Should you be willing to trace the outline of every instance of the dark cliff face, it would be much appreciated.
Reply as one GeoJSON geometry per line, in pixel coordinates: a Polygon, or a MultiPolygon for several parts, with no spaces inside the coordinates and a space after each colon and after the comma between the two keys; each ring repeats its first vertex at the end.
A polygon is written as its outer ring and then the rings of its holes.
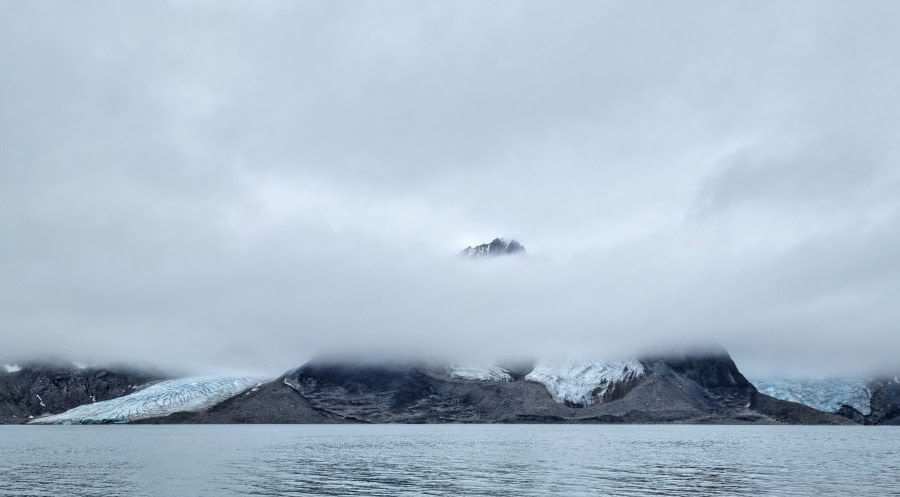
{"type": "Polygon", "coordinates": [[[720,388],[728,388],[751,389],[755,391],[755,387],[745,378],[727,352],[723,350],[714,350],[695,354],[664,357],[659,359],[667,364],[675,372],[695,382],[702,387],[711,389],[720,388]]]}
{"type": "Polygon", "coordinates": [[[900,425],[900,383],[896,382],[897,377],[893,377],[872,382],[870,386],[872,393],[870,407],[871,405],[871,413],[864,418],[863,422],[867,424],[881,424],[900,425]]]}
{"type": "Polygon", "coordinates": [[[401,364],[368,364],[362,365],[332,362],[324,363],[313,362],[302,367],[293,374],[286,377],[287,382],[318,408],[351,418],[364,419],[374,416],[378,420],[389,420],[380,418],[383,414],[408,415],[416,412],[416,407],[425,403],[439,401],[434,383],[418,366],[401,364]]]}
{"type": "Polygon", "coordinates": [[[0,372],[0,423],[22,423],[27,421],[30,416],[37,417],[44,414],[56,414],[81,405],[119,397],[134,392],[136,388],[151,381],[160,379],[160,375],[156,375],[123,369],[79,368],[73,365],[25,365],[21,370],[12,373],[0,372]]]}

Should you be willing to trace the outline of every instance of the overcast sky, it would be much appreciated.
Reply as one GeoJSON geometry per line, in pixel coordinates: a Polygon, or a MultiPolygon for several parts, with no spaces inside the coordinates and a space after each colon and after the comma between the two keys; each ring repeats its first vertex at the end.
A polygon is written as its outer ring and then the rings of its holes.
{"type": "Polygon", "coordinates": [[[327,350],[394,351],[480,356],[538,355],[549,352],[604,356],[627,355],[665,345],[716,340],[751,374],[846,374],[900,366],[900,2],[878,2],[599,2],[36,2],[0,2],[0,359],[51,353],[79,360],[136,362],[200,371],[240,368],[279,372],[327,350]],[[454,253],[499,235],[525,244],[528,258],[483,263],[460,261],[454,253]]]}

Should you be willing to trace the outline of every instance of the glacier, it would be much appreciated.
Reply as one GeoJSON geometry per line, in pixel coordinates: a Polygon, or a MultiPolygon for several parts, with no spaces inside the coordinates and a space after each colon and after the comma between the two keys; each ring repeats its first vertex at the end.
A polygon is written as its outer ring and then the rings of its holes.
{"type": "Polygon", "coordinates": [[[79,406],[59,414],[39,417],[29,422],[31,424],[80,424],[125,423],[142,419],[164,416],[178,412],[203,410],[261,384],[258,378],[231,376],[208,376],[176,379],[157,382],[131,394],[113,399],[79,406]]]}
{"type": "Polygon", "coordinates": [[[800,379],[771,378],[765,379],[750,380],[760,392],[778,399],[803,404],[818,410],[835,413],[844,405],[851,407],[862,414],[867,415],[871,414],[871,407],[870,402],[871,392],[865,380],[841,378],[819,379],[800,379]]]}
{"type": "Polygon", "coordinates": [[[548,390],[554,400],[560,403],[582,406],[589,406],[602,399],[611,387],[624,382],[641,378],[645,375],[645,369],[639,361],[633,360],[617,360],[619,361],[567,359],[567,360],[539,362],[524,379],[541,384],[548,390]]]}
{"type": "Polygon", "coordinates": [[[451,378],[481,381],[512,381],[513,379],[509,372],[503,368],[498,366],[492,366],[474,363],[455,363],[450,365],[449,372],[451,378]]]}

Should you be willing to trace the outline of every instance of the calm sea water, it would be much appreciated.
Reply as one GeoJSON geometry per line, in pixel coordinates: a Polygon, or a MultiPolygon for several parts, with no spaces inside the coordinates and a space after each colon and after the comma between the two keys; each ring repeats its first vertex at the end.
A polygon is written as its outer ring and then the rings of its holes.
{"type": "Polygon", "coordinates": [[[682,496],[851,495],[900,495],[900,429],[887,427],[701,426],[440,425],[262,426],[0,426],[0,495],[21,496],[339,496],[541,496],[650,495],[682,496]]]}

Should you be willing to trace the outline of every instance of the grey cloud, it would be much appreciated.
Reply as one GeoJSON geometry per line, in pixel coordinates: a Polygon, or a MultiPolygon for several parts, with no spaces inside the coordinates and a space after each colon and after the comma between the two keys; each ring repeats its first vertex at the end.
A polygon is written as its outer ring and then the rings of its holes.
{"type": "Polygon", "coordinates": [[[789,5],[706,2],[691,4],[476,2],[430,3],[363,2],[352,4],[275,2],[233,3],[5,3],[0,22],[0,300],[2,357],[50,353],[196,367],[284,369],[319,351],[341,348],[492,354],[553,350],[613,354],[682,341],[718,340],[752,368],[771,368],[794,356],[801,370],[891,368],[898,318],[889,303],[897,294],[898,147],[900,75],[895,3],[796,2],[789,5]],[[516,236],[532,254],[526,261],[460,266],[453,253],[496,236],[516,236]]]}

